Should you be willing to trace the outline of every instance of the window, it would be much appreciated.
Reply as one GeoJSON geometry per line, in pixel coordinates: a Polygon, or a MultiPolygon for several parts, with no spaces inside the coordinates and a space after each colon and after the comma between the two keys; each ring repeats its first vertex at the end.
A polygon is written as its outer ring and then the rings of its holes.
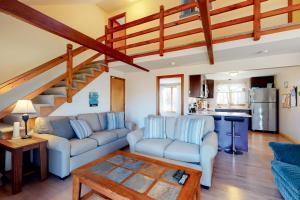
{"type": "Polygon", "coordinates": [[[179,85],[177,86],[161,86],[161,108],[162,108],[161,112],[164,113],[177,113],[179,110],[180,109],[178,92],[180,88],[179,85]]]}
{"type": "Polygon", "coordinates": [[[157,110],[157,115],[172,116],[182,115],[183,113],[183,105],[184,101],[183,97],[184,91],[183,93],[184,87],[184,75],[182,74],[174,74],[176,75],[171,75],[157,76],[157,102],[156,106],[157,110]]]}
{"type": "Polygon", "coordinates": [[[218,83],[216,87],[217,91],[216,92],[217,94],[216,101],[218,105],[227,106],[244,106],[248,104],[248,89],[247,84],[245,81],[237,82],[224,82],[222,81],[218,83]]]}
{"type": "MultiPolygon", "coordinates": [[[[180,17],[185,17],[196,14],[196,13],[200,13],[199,12],[198,8],[190,8],[192,9],[188,9],[183,11],[182,12],[180,17]]],[[[193,0],[181,0],[181,3],[184,4],[189,3],[195,1],[193,0]]]]}

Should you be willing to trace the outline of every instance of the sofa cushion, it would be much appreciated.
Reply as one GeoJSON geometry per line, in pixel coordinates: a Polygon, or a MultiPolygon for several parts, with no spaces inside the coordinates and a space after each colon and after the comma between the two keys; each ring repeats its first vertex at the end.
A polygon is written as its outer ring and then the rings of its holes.
{"type": "Polygon", "coordinates": [[[284,163],[279,161],[273,160],[272,163],[272,168],[275,173],[276,176],[279,176],[282,181],[291,192],[291,193],[300,195],[300,167],[295,165],[287,164],[289,163],[284,163]]]}
{"type": "Polygon", "coordinates": [[[34,129],[36,133],[43,134],[53,134],[54,131],[52,126],[50,122],[53,120],[58,120],[66,118],[71,119],[75,119],[75,117],[73,116],[50,116],[46,117],[38,117],[35,121],[35,127],[34,129]]]}
{"type": "Polygon", "coordinates": [[[92,134],[89,138],[91,138],[97,141],[98,146],[107,144],[118,139],[118,137],[117,133],[106,131],[99,131],[101,132],[96,132],[92,134]]]}
{"type": "Polygon", "coordinates": [[[164,156],[164,152],[167,147],[173,140],[169,139],[143,139],[136,144],[136,151],[142,153],[155,156],[162,157],[164,156]]]}
{"type": "Polygon", "coordinates": [[[76,137],[75,133],[70,124],[70,119],[67,117],[62,118],[54,119],[50,120],[50,123],[52,127],[53,131],[52,130],[51,134],[68,139],[72,139],[72,138],[76,137]]]}
{"type": "Polygon", "coordinates": [[[203,133],[205,122],[205,120],[198,118],[185,117],[181,117],[177,119],[175,138],[178,140],[189,143],[196,144],[200,145],[202,142],[203,133]]]}
{"type": "Polygon", "coordinates": [[[76,135],[79,139],[83,139],[89,137],[91,134],[92,136],[93,131],[92,130],[86,121],[82,120],[70,120],[70,123],[72,127],[76,134],[76,135]]]}
{"type": "Polygon", "coordinates": [[[200,146],[195,144],[186,143],[181,141],[176,140],[170,144],[166,149],[164,153],[164,157],[170,159],[179,161],[188,162],[199,163],[200,161],[200,146]]]}
{"type": "Polygon", "coordinates": [[[166,138],[165,127],[165,118],[160,116],[148,116],[145,122],[145,127],[144,138],[147,139],[164,139],[166,138]]]}
{"type": "Polygon", "coordinates": [[[98,113],[98,118],[100,122],[101,128],[101,130],[106,130],[107,128],[107,113],[105,112],[101,112],[103,113],[98,113]]]}
{"type": "Polygon", "coordinates": [[[111,132],[116,133],[119,139],[120,138],[127,136],[127,134],[131,132],[131,130],[126,128],[122,128],[124,129],[115,129],[108,132],[111,132]]]}
{"type": "Polygon", "coordinates": [[[70,140],[71,150],[71,156],[76,156],[89,151],[94,149],[97,148],[97,141],[93,139],[87,138],[83,139],[72,139],[70,140]]]}
{"type": "Polygon", "coordinates": [[[167,138],[174,139],[175,139],[175,130],[177,119],[177,117],[173,117],[169,116],[167,117],[165,117],[166,129],[166,134],[167,138]]]}
{"type": "Polygon", "coordinates": [[[99,131],[101,131],[101,125],[99,120],[98,115],[97,113],[90,113],[88,114],[81,114],[77,116],[77,119],[81,120],[85,120],[94,132],[99,131]]]}
{"type": "Polygon", "coordinates": [[[125,119],[124,112],[110,112],[112,113],[107,113],[107,130],[120,129],[125,128],[125,119]]]}

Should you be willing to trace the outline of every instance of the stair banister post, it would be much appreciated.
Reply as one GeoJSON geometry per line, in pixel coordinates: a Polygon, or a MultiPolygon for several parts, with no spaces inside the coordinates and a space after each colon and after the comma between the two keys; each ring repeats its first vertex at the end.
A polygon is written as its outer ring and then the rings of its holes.
{"type": "Polygon", "coordinates": [[[66,84],[67,88],[66,86],[67,92],[66,90],[67,96],[67,101],[68,103],[72,103],[72,88],[73,72],[73,52],[72,54],[73,49],[73,45],[71,44],[67,44],[67,71],[66,84]]]}

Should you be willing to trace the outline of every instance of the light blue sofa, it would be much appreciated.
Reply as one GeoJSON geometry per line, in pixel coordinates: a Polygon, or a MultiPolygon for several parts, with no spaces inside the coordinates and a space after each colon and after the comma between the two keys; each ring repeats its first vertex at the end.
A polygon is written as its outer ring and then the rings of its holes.
{"type": "Polygon", "coordinates": [[[209,116],[182,116],[187,117],[198,118],[204,121],[204,126],[202,129],[204,137],[202,139],[203,141],[201,145],[193,144],[177,140],[175,133],[177,122],[178,117],[166,117],[165,122],[166,131],[167,139],[144,139],[144,129],[138,129],[133,132],[129,133],[127,137],[130,147],[130,151],[133,153],[140,154],[164,161],[193,168],[202,171],[201,184],[204,188],[208,189],[212,184],[213,163],[218,151],[218,141],[216,133],[214,131],[214,121],[213,117],[209,116]]]}
{"type": "Polygon", "coordinates": [[[285,200],[300,200],[300,145],[294,144],[281,143],[271,142],[269,145],[272,149],[274,153],[274,159],[272,162],[272,172],[275,178],[275,182],[277,186],[279,191],[285,200]]]}
{"type": "Polygon", "coordinates": [[[107,113],[92,113],[88,114],[81,114],[77,116],[66,117],[73,120],[75,118],[87,121],[94,133],[90,137],[81,140],[76,138],[68,139],[57,136],[53,129],[51,121],[64,120],[67,118],[60,116],[41,117],[37,118],[35,124],[35,131],[34,136],[48,140],[48,168],[49,172],[61,178],[67,177],[71,171],[83,165],[128,145],[126,138],[127,134],[134,130],[135,124],[131,122],[125,122],[125,128],[123,129],[107,130],[107,113]]]}

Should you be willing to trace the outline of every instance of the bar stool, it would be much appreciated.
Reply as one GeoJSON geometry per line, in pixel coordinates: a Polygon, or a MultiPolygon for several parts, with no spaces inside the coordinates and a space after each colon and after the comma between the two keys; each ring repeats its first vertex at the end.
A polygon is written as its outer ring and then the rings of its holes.
{"type": "MultiPolygon", "coordinates": [[[[222,120],[222,117],[220,116],[214,116],[215,126],[215,131],[217,134],[219,139],[220,135],[219,137],[219,130],[216,129],[217,126],[218,128],[217,123],[222,120]]],[[[222,151],[222,146],[221,148],[220,144],[218,144],[218,151],[222,151]]]]}
{"type": "Polygon", "coordinates": [[[237,134],[236,136],[235,126],[237,122],[243,122],[244,120],[245,119],[241,117],[227,116],[223,119],[225,119],[225,121],[230,121],[231,123],[231,145],[229,147],[225,148],[225,152],[229,154],[241,155],[244,153],[242,152],[237,150],[235,144],[235,138],[239,136],[237,134]]]}

